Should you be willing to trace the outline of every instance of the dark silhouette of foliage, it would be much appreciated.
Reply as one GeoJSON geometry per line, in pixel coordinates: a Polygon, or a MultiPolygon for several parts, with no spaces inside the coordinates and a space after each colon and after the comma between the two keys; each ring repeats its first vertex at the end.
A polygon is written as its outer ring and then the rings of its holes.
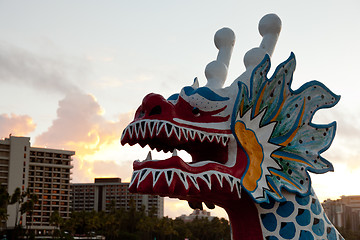
{"type": "Polygon", "coordinates": [[[172,219],[167,217],[159,218],[155,216],[156,209],[150,209],[147,215],[144,208],[137,212],[134,204],[130,203],[128,211],[121,209],[109,209],[109,212],[72,212],[71,218],[61,223],[61,232],[67,232],[72,235],[88,235],[86,236],[102,235],[111,240],[115,239],[138,240],[182,240],[186,238],[193,240],[230,240],[230,226],[226,219],[220,219],[216,217],[211,220],[203,218],[197,218],[191,222],[186,223],[180,219],[172,219]]]}

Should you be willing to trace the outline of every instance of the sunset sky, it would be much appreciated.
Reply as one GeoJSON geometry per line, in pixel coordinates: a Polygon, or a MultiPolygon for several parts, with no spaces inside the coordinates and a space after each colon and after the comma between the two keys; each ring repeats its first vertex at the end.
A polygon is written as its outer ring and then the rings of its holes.
{"type": "MultiPolygon", "coordinates": [[[[259,20],[267,13],[276,13],[282,20],[282,30],[272,60],[272,72],[278,64],[285,61],[293,51],[297,62],[292,88],[296,89],[306,82],[312,80],[319,80],[342,98],[334,108],[319,111],[313,121],[324,124],[337,121],[337,134],[331,148],[322,155],[334,164],[335,172],[312,176],[313,185],[320,200],[347,195],[360,195],[360,96],[359,92],[360,82],[359,74],[360,36],[360,1],[293,1],[233,1],[92,1],[88,0],[40,1],[0,0],[0,137],[6,137],[11,133],[16,136],[30,136],[32,146],[64,149],[77,151],[73,163],[73,182],[93,182],[95,177],[121,177],[124,183],[130,180],[133,160],[145,158],[150,148],[121,146],[119,142],[123,128],[131,121],[134,112],[146,94],[152,92],[160,93],[166,98],[192,82],[197,76],[201,86],[206,83],[204,73],[205,65],[216,58],[217,50],[212,41],[216,31],[225,26],[233,29],[237,39],[233,53],[226,87],[245,70],[242,60],[246,51],[259,45],[261,38],[257,29],[259,20]]],[[[165,215],[174,217],[192,212],[185,202],[167,199],[165,203],[165,215]]],[[[216,208],[211,215],[226,216],[221,209],[216,208]]],[[[153,157],[162,159],[169,156],[153,151],[153,157]]]]}

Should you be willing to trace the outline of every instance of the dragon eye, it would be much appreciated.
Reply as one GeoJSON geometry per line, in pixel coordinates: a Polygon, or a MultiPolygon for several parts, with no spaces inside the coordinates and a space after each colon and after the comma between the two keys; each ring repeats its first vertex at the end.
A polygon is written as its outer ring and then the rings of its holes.
{"type": "Polygon", "coordinates": [[[200,115],[200,111],[199,108],[195,107],[192,109],[192,112],[195,116],[199,116],[200,115]]]}

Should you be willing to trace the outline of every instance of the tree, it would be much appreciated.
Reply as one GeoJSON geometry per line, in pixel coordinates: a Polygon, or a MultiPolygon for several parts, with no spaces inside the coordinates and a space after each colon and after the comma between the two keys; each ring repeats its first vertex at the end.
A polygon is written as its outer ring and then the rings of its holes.
{"type": "Polygon", "coordinates": [[[15,223],[15,228],[17,227],[18,221],[18,217],[19,207],[21,199],[21,191],[19,187],[15,189],[13,194],[11,196],[10,204],[16,204],[16,208],[15,223]]]}
{"type": "Polygon", "coordinates": [[[7,206],[9,202],[9,195],[6,189],[3,185],[0,185],[0,226],[1,230],[6,226],[6,222],[4,226],[3,221],[6,221],[8,218],[7,210],[7,206]]]}
{"type": "Polygon", "coordinates": [[[50,216],[49,221],[50,224],[54,226],[54,228],[53,237],[58,236],[60,236],[60,225],[62,224],[63,220],[60,214],[56,209],[55,212],[54,210],[50,216]]]}
{"type": "Polygon", "coordinates": [[[29,191],[25,191],[27,192],[23,193],[24,199],[26,196],[27,200],[21,204],[20,211],[21,215],[25,214],[26,213],[29,217],[26,222],[26,231],[28,231],[29,222],[31,225],[32,223],[33,211],[36,203],[38,202],[38,196],[35,194],[30,194],[29,191]]]}

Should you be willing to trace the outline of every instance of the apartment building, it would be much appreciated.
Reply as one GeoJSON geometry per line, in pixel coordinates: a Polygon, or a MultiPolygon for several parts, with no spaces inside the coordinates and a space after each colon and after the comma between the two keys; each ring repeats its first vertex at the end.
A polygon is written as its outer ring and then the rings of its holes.
{"type": "Polygon", "coordinates": [[[94,183],[80,183],[72,184],[73,195],[72,200],[73,211],[93,211],[91,210],[109,212],[111,208],[129,210],[132,200],[137,211],[144,207],[147,214],[151,209],[156,209],[155,215],[158,217],[164,217],[164,198],[156,195],[133,194],[128,191],[129,183],[122,183],[120,178],[95,178],[94,183]]]}
{"type": "Polygon", "coordinates": [[[333,224],[338,227],[343,227],[350,230],[354,232],[359,230],[360,223],[360,195],[355,195],[351,196],[341,196],[341,198],[336,200],[326,199],[322,204],[325,211],[328,217],[333,224]]]}
{"type": "Polygon", "coordinates": [[[71,166],[72,157],[76,152],[56,149],[40,148],[31,147],[29,137],[19,137],[11,136],[0,141],[0,184],[6,187],[9,193],[12,194],[16,188],[20,188],[22,192],[28,191],[37,195],[39,200],[35,205],[32,218],[24,215],[22,216],[18,213],[16,204],[8,206],[8,212],[9,216],[6,224],[7,228],[13,228],[15,224],[20,222],[23,226],[36,230],[38,234],[44,234],[54,229],[49,223],[49,218],[52,212],[58,211],[63,218],[69,218],[71,203],[71,187],[70,185],[72,164],[71,166]]]}
{"type": "Polygon", "coordinates": [[[205,218],[209,220],[210,222],[214,217],[215,216],[211,216],[210,212],[209,212],[205,210],[195,209],[191,214],[187,215],[183,214],[179,217],[176,218],[184,221],[185,222],[191,222],[196,219],[205,218]]]}

